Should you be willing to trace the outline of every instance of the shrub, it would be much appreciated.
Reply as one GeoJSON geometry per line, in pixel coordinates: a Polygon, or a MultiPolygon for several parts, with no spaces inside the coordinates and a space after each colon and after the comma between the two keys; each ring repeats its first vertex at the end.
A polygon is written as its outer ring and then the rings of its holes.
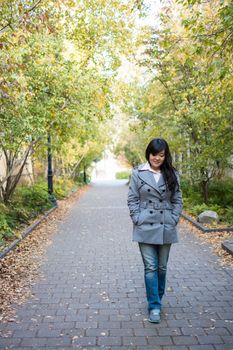
{"type": "Polygon", "coordinates": [[[181,179],[181,187],[184,200],[185,200],[186,198],[187,202],[194,204],[193,203],[199,204],[198,203],[202,202],[201,190],[198,185],[192,185],[189,181],[185,179],[181,179]]]}
{"type": "Polygon", "coordinates": [[[224,220],[230,224],[232,227],[233,225],[233,207],[228,207],[227,209],[226,207],[226,211],[223,219],[224,220]]]}
{"type": "MultiPolygon", "coordinates": [[[[14,230],[19,227],[23,224],[28,223],[29,220],[52,207],[52,203],[49,199],[47,187],[47,183],[43,178],[40,179],[34,184],[30,186],[18,186],[16,189],[11,201],[8,206],[7,206],[0,202],[0,245],[4,245],[6,241],[15,238],[14,230]]],[[[57,199],[65,198],[72,190],[76,189],[78,185],[73,182],[74,181],[68,179],[54,178],[54,193],[57,199]]]]}
{"type": "Polygon", "coordinates": [[[7,221],[6,214],[7,216],[7,210],[5,210],[4,205],[1,202],[0,207],[1,211],[3,208],[4,211],[2,211],[0,213],[0,246],[2,246],[4,244],[5,240],[13,237],[14,236],[14,232],[13,231],[9,225],[7,221]]]}
{"type": "Polygon", "coordinates": [[[47,188],[46,183],[41,181],[34,184],[30,186],[21,186],[17,188],[13,197],[11,205],[15,208],[15,213],[19,218],[21,217],[24,221],[51,207],[52,206],[48,196],[47,188]]]}
{"type": "Polygon", "coordinates": [[[14,230],[19,227],[23,224],[27,223],[29,220],[52,206],[48,198],[48,195],[45,183],[40,182],[30,186],[18,186],[16,189],[11,201],[8,206],[7,206],[0,202],[0,244],[2,245],[8,240],[15,238],[14,230]]]}
{"type": "Polygon", "coordinates": [[[208,205],[204,203],[202,204],[194,205],[190,207],[189,208],[189,213],[190,213],[195,216],[197,216],[203,212],[203,211],[210,210],[217,212],[219,216],[223,214],[224,210],[223,208],[222,208],[218,205],[208,205]]]}
{"type": "Polygon", "coordinates": [[[70,192],[78,187],[78,184],[73,181],[69,179],[59,178],[54,178],[54,194],[57,199],[62,199],[68,196],[70,192]]]}
{"type": "Polygon", "coordinates": [[[233,206],[233,180],[231,179],[227,179],[223,181],[218,180],[210,184],[209,189],[209,202],[211,203],[215,203],[225,207],[229,206],[233,206]]]}
{"type": "MultiPolygon", "coordinates": [[[[77,174],[76,175],[74,179],[75,183],[82,184],[86,183],[84,181],[84,172],[82,171],[77,174]]],[[[87,184],[91,182],[91,178],[89,174],[87,172],[86,175],[86,182],[87,184]]]]}
{"type": "Polygon", "coordinates": [[[181,186],[183,194],[184,208],[187,212],[197,217],[200,213],[206,210],[211,210],[216,211],[219,216],[220,220],[226,224],[233,225],[233,180],[231,179],[222,180],[214,181],[210,184],[209,189],[209,204],[202,203],[202,200],[200,188],[197,185],[193,186],[186,180],[182,179],[181,186]]]}
{"type": "Polygon", "coordinates": [[[117,180],[118,179],[129,179],[129,178],[131,174],[131,172],[129,171],[120,171],[122,172],[117,172],[115,175],[117,180]]]}

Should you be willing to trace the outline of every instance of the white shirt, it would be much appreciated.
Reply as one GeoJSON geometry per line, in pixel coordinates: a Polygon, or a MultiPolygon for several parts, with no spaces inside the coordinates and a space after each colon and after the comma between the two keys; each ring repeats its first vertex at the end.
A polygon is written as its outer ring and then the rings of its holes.
{"type": "Polygon", "coordinates": [[[158,182],[161,175],[161,171],[159,170],[153,170],[148,162],[140,169],[143,170],[148,170],[152,172],[155,180],[157,184],[157,182],[158,182]]]}

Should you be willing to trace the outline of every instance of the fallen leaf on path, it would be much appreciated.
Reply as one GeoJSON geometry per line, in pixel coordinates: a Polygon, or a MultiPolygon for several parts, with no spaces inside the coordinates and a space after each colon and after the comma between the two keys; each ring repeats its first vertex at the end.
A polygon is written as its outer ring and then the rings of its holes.
{"type": "MultiPolygon", "coordinates": [[[[46,249],[52,242],[52,236],[56,231],[57,225],[63,220],[83,192],[84,193],[90,186],[84,186],[77,191],[71,194],[70,197],[63,200],[58,201],[58,208],[47,217],[26,237],[22,240],[16,248],[8,253],[0,262],[0,283],[1,287],[0,292],[0,320],[3,322],[16,322],[15,307],[25,302],[29,297],[33,298],[34,296],[31,291],[31,286],[35,284],[38,279],[43,279],[42,272],[38,271],[45,257],[44,253],[46,249]]],[[[38,217],[34,220],[37,221],[38,217]]]]}
{"type": "Polygon", "coordinates": [[[195,227],[189,222],[183,218],[180,218],[180,223],[185,226],[194,234],[202,241],[200,241],[195,244],[204,244],[206,243],[210,245],[212,249],[212,252],[219,257],[219,262],[222,267],[228,267],[233,268],[233,256],[226,251],[221,247],[222,243],[226,241],[233,236],[233,232],[226,232],[228,231],[220,232],[214,232],[204,233],[197,228],[195,227]]]}

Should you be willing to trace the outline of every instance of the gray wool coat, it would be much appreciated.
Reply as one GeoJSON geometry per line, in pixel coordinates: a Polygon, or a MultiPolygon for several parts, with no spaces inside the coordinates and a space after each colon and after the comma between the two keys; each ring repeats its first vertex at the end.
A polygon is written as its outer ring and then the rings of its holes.
{"type": "MultiPolygon", "coordinates": [[[[148,170],[142,170],[144,164],[141,165],[133,169],[129,187],[127,202],[129,209],[131,218],[133,222],[133,241],[155,244],[159,244],[174,243],[178,242],[177,228],[176,227],[182,211],[183,202],[181,189],[177,188],[172,198],[171,197],[171,193],[166,187],[162,173],[157,184],[154,178],[153,173],[148,170]]],[[[176,172],[178,183],[180,182],[178,173],[176,172]]]]}

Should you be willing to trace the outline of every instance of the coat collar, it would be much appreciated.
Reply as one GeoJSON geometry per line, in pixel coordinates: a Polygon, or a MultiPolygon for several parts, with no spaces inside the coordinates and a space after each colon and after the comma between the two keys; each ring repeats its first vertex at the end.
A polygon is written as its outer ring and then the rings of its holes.
{"type": "Polygon", "coordinates": [[[156,182],[153,175],[153,174],[154,173],[147,169],[146,164],[140,164],[142,165],[138,166],[138,175],[140,179],[156,190],[161,194],[162,192],[161,187],[166,184],[165,183],[162,173],[157,183],[156,182]]]}

